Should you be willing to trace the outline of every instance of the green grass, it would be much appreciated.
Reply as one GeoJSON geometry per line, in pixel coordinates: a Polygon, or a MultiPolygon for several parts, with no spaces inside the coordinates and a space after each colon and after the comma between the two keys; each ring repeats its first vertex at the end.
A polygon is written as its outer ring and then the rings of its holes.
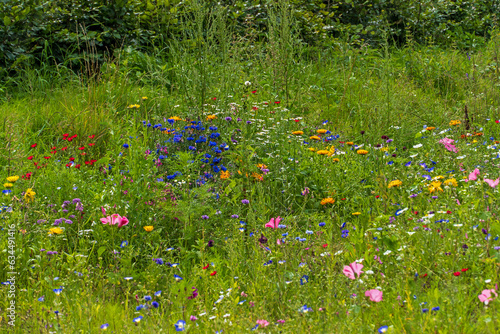
{"type": "MultiPolygon", "coordinates": [[[[271,324],[260,332],[312,333],[375,332],[384,324],[394,333],[494,333],[498,331],[497,299],[485,306],[477,297],[485,289],[497,289],[499,254],[493,247],[499,245],[498,192],[482,180],[498,178],[499,102],[499,75],[496,60],[498,37],[468,58],[464,51],[415,46],[391,50],[356,49],[342,40],[329,49],[312,51],[298,43],[285,27],[276,26],[277,37],[267,45],[247,41],[217,42],[230,40],[230,33],[214,29],[203,44],[190,35],[194,48],[179,44],[150,55],[128,48],[117,60],[103,65],[97,75],[90,78],[59,68],[27,69],[16,78],[16,84],[4,86],[0,109],[0,177],[32,174],[15,182],[0,203],[13,212],[2,211],[1,251],[9,255],[8,226],[15,225],[16,327],[7,325],[8,284],[0,288],[0,328],[17,333],[95,333],[106,322],[112,331],[121,333],[174,332],[177,320],[186,320],[189,332],[246,332],[263,319],[271,324]],[[206,136],[218,131],[220,137],[200,143],[188,140],[190,129],[179,143],[171,141],[175,136],[143,125],[142,120],[181,132],[188,124],[185,119],[201,121],[206,130],[191,130],[206,136]],[[219,157],[231,176],[227,179],[212,171],[214,178],[198,183],[211,168],[204,153],[219,157]],[[430,194],[425,176],[455,178],[458,184],[430,194]],[[102,210],[128,217],[129,224],[121,228],[101,224],[102,210]],[[342,273],[344,266],[363,258],[361,279],[350,280],[342,273]],[[339,137],[327,143],[308,138],[323,128],[339,137]],[[62,234],[47,235],[57,218],[70,219],[62,234]],[[153,296],[159,307],[135,311],[145,295],[153,296]],[[458,154],[448,151],[438,141],[445,137],[457,140],[458,154]],[[383,291],[383,302],[372,302],[363,294],[378,287],[383,291]],[[286,230],[263,228],[271,218],[281,216],[286,230]],[[207,144],[212,140],[229,147],[216,155],[207,144]],[[338,150],[335,156],[322,156],[308,149],[331,149],[338,150]],[[478,181],[463,182],[478,165],[481,172],[478,181]],[[465,130],[464,106],[473,117],[471,129],[465,130]],[[361,156],[347,142],[363,146],[369,153],[361,156]],[[22,196],[29,187],[37,194],[32,202],[22,196]],[[75,204],[62,204],[79,197],[84,211],[78,211],[75,204]],[[275,244],[283,232],[289,234],[284,245],[275,244]],[[402,180],[401,187],[388,188],[390,180],[402,180]],[[174,115],[184,119],[170,125],[166,120],[174,115]],[[335,204],[320,205],[323,198],[335,198],[335,204]],[[66,167],[72,156],[81,168],[66,167]],[[314,310],[308,313],[297,312],[305,304],[314,310]],[[131,319],[141,315],[145,318],[136,326],[131,319]],[[462,120],[459,126],[449,126],[450,120],[462,120]],[[304,274],[310,277],[306,284],[299,283],[304,274]],[[69,143],[64,134],[78,135],[69,143]],[[190,300],[194,286],[200,295],[190,300]],[[52,290],[64,286],[59,296],[52,290]],[[481,229],[491,234],[487,241],[481,229]],[[439,311],[421,312],[439,306],[439,311]],[[261,233],[269,240],[261,244],[261,233]],[[303,136],[290,134],[301,129],[303,136]],[[409,208],[398,216],[397,209],[409,208]],[[155,227],[147,233],[143,226],[155,227]],[[184,278],[175,282],[174,274],[184,278]]],[[[1,257],[1,268],[8,268],[8,256],[1,257]]],[[[1,270],[0,281],[8,281],[7,270],[1,270]]]]}

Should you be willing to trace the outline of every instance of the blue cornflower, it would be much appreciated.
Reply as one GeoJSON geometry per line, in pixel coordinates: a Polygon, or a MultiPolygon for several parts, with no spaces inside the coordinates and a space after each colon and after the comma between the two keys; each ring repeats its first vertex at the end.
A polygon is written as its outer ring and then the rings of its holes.
{"type": "Polygon", "coordinates": [[[152,305],[154,308],[158,308],[159,307],[159,303],[155,301],[154,302],[153,300],[152,305]]]}
{"type": "Polygon", "coordinates": [[[434,307],[430,310],[433,311],[439,311],[440,309],[440,307],[438,306],[436,307],[434,307]]]}
{"type": "MultiPolygon", "coordinates": [[[[407,167],[411,165],[412,161],[410,161],[406,163],[405,166],[407,167]]],[[[387,327],[386,325],[385,327],[387,327]]],[[[383,325],[383,327],[384,327],[384,326],[383,325]]]]}
{"type": "Polygon", "coordinates": [[[349,230],[342,230],[342,234],[341,237],[344,238],[348,237],[349,235],[349,230]]]}
{"type": "Polygon", "coordinates": [[[379,333],[386,333],[388,329],[388,326],[381,326],[378,330],[379,333]]]}
{"type": "Polygon", "coordinates": [[[307,229],[305,233],[309,235],[313,234],[315,232],[308,230],[307,229]]]}
{"type": "Polygon", "coordinates": [[[154,260],[156,264],[161,265],[165,264],[164,263],[164,261],[160,258],[154,258],[156,259],[152,259],[154,260]]]}
{"type": "Polygon", "coordinates": [[[284,229],[282,228],[286,228],[286,225],[280,224],[279,223],[278,228],[284,229]]]}
{"type": "Polygon", "coordinates": [[[186,322],[182,320],[180,320],[175,323],[175,327],[176,331],[184,331],[185,329],[186,322]]]}
{"type": "Polygon", "coordinates": [[[53,290],[56,295],[60,295],[60,294],[62,291],[62,289],[53,289],[53,290]]]}
{"type": "Polygon", "coordinates": [[[101,324],[100,329],[106,330],[109,326],[109,324],[107,323],[102,325],[101,324]]]}
{"type": "Polygon", "coordinates": [[[142,305],[138,305],[136,308],[136,311],[139,311],[144,308],[144,305],[140,304],[142,305]]]}
{"type": "Polygon", "coordinates": [[[133,322],[137,324],[138,323],[143,319],[143,316],[140,316],[135,318],[134,317],[133,322]]]}
{"type": "Polygon", "coordinates": [[[301,309],[300,307],[298,311],[301,313],[306,313],[314,311],[311,309],[313,308],[311,308],[306,305],[302,306],[301,309]]]}
{"type": "Polygon", "coordinates": [[[252,328],[251,329],[252,331],[257,329],[259,326],[259,324],[257,324],[252,328]]]}
{"type": "Polygon", "coordinates": [[[122,241],[120,245],[121,248],[125,248],[123,247],[128,246],[128,241],[124,240],[126,241],[122,241]]]}
{"type": "Polygon", "coordinates": [[[327,224],[324,222],[320,222],[319,225],[319,227],[323,227],[327,224]]]}
{"type": "Polygon", "coordinates": [[[160,289],[159,291],[155,292],[154,296],[155,295],[156,296],[160,296],[162,292],[160,289]]]}
{"type": "Polygon", "coordinates": [[[152,300],[152,297],[148,295],[147,295],[145,296],[144,297],[145,301],[149,301],[152,300]]]}
{"type": "Polygon", "coordinates": [[[177,275],[174,275],[175,280],[178,282],[182,280],[183,280],[183,278],[177,275]]]}
{"type": "Polygon", "coordinates": [[[39,302],[44,302],[44,296],[40,297],[37,299],[39,302]]]}
{"type": "Polygon", "coordinates": [[[423,308],[422,311],[424,313],[426,313],[430,310],[427,308],[423,308]]]}
{"type": "Polygon", "coordinates": [[[309,276],[305,275],[303,275],[300,280],[300,284],[303,285],[306,283],[308,283],[309,279],[309,276]]]}
{"type": "Polygon", "coordinates": [[[126,143],[124,144],[123,145],[124,148],[129,148],[129,144],[126,143]]]}

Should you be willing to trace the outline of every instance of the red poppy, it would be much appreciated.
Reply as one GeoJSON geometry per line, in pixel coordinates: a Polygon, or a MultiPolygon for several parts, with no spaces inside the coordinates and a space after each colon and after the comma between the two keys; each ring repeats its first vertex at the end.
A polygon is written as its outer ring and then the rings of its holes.
{"type": "Polygon", "coordinates": [[[500,123],[500,120],[496,120],[495,123],[498,123],[496,124],[500,123]]]}
{"type": "Polygon", "coordinates": [[[218,273],[215,271],[211,273],[210,276],[214,276],[218,273]]]}
{"type": "Polygon", "coordinates": [[[418,215],[419,212],[417,211],[412,212],[416,215],[418,215]]]}
{"type": "Polygon", "coordinates": [[[426,274],[425,274],[421,277],[424,278],[428,276],[427,272],[426,274]]]}
{"type": "Polygon", "coordinates": [[[461,269],[461,272],[465,272],[469,270],[469,268],[465,268],[461,269]]]}
{"type": "Polygon", "coordinates": [[[64,166],[68,167],[71,167],[72,165],[73,164],[69,163],[64,166]]]}
{"type": "Polygon", "coordinates": [[[380,196],[381,195],[379,195],[374,196],[376,197],[377,200],[380,196]]]}
{"type": "Polygon", "coordinates": [[[265,105],[268,105],[268,102],[264,102],[265,105]]]}
{"type": "Polygon", "coordinates": [[[63,147],[63,148],[60,149],[64,151],[67,150],[67,147],[63,147]]]}
{"type": "Polygon", "coordinates": [[[251,92],[253,93],[254,94],[258,91],[255,90],[251,92]]]}
{"type": "Polygon", "coordinates": [[[50,160],[51,156],[44,156],[44,158],[48,160],[49,158],[50,160]]]}
{"type": "Polygon", "coordinates": [[[94,146],[96,144],[94,143],[89,143],[88,145],[90,146],[94,146]]]}
{"type": "Polygon", "coordinates": [[[78,149],[80,150],[84,150],[86,148],[84,147],[79,147],[78,149]]]}
{"type": "Polygon", "coordinates": [[[300,122],[300,120],[298,119],[293,120],[296,122],[300,122]]]}
{"type": "Polygon", "coordinates": [[[339,141],[340,144],[344,144],[346,142],[342,141],[339,141]]]}
{"type": "Polygon", "coordinates": [[[74,157],[70,157],[69,159],[70,161],[74,161],[76,159],[74,157]]]}
{"type": "Polygon", "coordinates": [[[258,107],[254,106],[253,108],[252,106],[252,110],[256,110],[254,111],[258,110],[258,107]]]}
{"type": "Polygon", "coordinates": [[[36,142],[35,144],[33,144],[32,143],[31,148],[36,148],[37,146],[36,142]]]}
{"type": "Polygon", "coordinates": [[[31,160],[35,157],[31,156],[30,156],[26,159],[31,160]]]}
{"type": "Polygon", "coordinates": [[[208,264],[201,269],[205,270],[208,269],[210,265],[211,264],[208,264]]]}
{"type": "Polygon", "coordinates": [[[77,134],[74,134],[74,135],[70,137],[72,139],[77,138],[77,134]]]}
{"type": "Polygon", "coordinates": [[[453,212],[448,210],[448,211],[445,213],[450,214],[453,212]]]}
{"type": "Polygon", "coordinates": [[[280,101],[275,101],[274,103],[276,104],[280,104],[280,101]]]}
{"type": "Polygon", "coordinates": [[[54,154],[58,152],[56,150],[52,150],[51,153],[52,154],[54,154]]]}
{"type": "Polygon", "coordinates": [[[213,97],[212,100],[216,100],[216,97],[213,97]]]}
{"type": "Polygon", "coordinates": [[[325,248],[329,245],[327,244],[323,244],[322,247],[325,248]]]}
{"type": "Polygon", "coordinates": [[[95,136],[96,135],[91,135],[87,138],[93,139],[95,136]]]}
{"type": "Polygon", "coordinates": [[[33,173],[30,172],[26,173],[26,175],[24,175],[23,174],[22,179],[30,180],[30,178],[32,174],[33,173]]]}
{"type": "Polygon", "coordinates": [[[453,275],[458,277],[459,275],[460,277],[460,272],[456,272],[454,273],[453,274],[453,275]]]}
{"type": "Polygon", "coordinates": [[[72,138],[67,138],[67,139],[70,143],[72,140],[72,138]]]}
{"type": "Polygon", "coordinates": [[[63,134],[64,139],[65,138],[69,136],[69,134],[63,134]]]}
{"type": "Polygon", "coordinates": [[[79,164],[78,164],[74,167],[78,169],[79,169],[81,165],[79,164]]]}

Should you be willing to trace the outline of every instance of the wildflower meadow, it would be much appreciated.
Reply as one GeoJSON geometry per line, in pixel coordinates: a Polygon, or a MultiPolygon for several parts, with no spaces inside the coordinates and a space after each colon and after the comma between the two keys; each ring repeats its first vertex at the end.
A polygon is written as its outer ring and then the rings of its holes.
{"type": "Polygon", "coordinates": [[[214,18],[207,31],[204,22],[185,33],[194,49],[180,42],[168,44],[169,57],[161,58],[163,49],[148,55],[124,47],[120,57],[95,65],[89,57],[83,72],[47,62],[42,68],[24,67],[15,81],[0,87],[1,187],[0,206],[0,331],[7,333],[249,333],[497,333],[500,329],[499,305],[500,227],[500,80],[497,54],[500,37],[496,29],[489,40],[471,50],[423,45],[369,47],[351,35],[336,39],[331,45],[316,49],[302,44],[285,7],[270,15],[268,41],[235,40],[215,12],[199,14],[214,18]]]}

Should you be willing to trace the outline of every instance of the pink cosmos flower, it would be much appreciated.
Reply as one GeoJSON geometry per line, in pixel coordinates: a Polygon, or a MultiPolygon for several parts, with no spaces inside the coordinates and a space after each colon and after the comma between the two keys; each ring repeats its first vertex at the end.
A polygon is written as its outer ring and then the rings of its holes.
{"type": "Polygon", "coordinates": [[[498,186],[500,181],[500,178],[495,179],[497,180],[485,179],[484,180],[490,187],[494,188],[498,186]]]}
{"type": "Polygon", "coordinates": [[[278,320],[276,321],[281,324],[285,323],[285,320],[280,319],[278,320]]]}
{"type": "Polygon", "coordinates": [[[269,325],[269,322],[265,320],[257,320],[256,323],[260,326],[265,327],[269,325]]]}
{"type": "Polygon", "coordinates": [[[269,222],[266,225],[265,223],[265,227],[269,227],[275,229],[273,228],[278,228],[278,226],[282,218],[278,216],[277,218],[271,218],[269,222]]]}
{"type": "Polygon", "coordinates": [[[356,278],[354,274],[357,274],[359,279],[360,274],[362,273],[361,269],[363,268],[363,265],[359,263],[355,262],[353,262],[348,266],[344,266],[343,271],[344,275],[345,275],[349,278],[354,280],[356,278]]]}
{"type": "Polygon", "coordinates": [[[118,227],[121,227],[126,225],[130,222],[129,221],[126,216],[122,217],[118,214],[113,214],[113,215],[103,218],[100,219],[103,224],[118,225],[118,227]]]}
{"type": "Polygon", "coordinates": [[[468,181],[472,181],[477,180],[478,175],[480,174],[480,170],[476,168],[474,171],[469,174],[468,181]]]}
{"type": "Polygon", "coordinates": [[[369,297],[371,301],[376,302],[378,302],[382,301],[383,293],[382,291],[376,289],[372,289],[365,292],[365,296],[369,297]]]}
{"type": "Polygon", "coordinates": [[[481,295],[478,296],[479,300],[487,305],[489,302],[495,299],[498,295],[495,290],[496,289],[486,289],[482,291],[481,295]],[[492,292],[495,296],[495,298],[492,296],[492,292]]]}
{"type": "Polygon", "coordinates": [[[453,145],[454,141],[453,139],[445,138],[442,139],[438,142],[442,144],[443,144],[447,150],[451,152],[456,153],[458,152],[458,149],[453,145]]]}

